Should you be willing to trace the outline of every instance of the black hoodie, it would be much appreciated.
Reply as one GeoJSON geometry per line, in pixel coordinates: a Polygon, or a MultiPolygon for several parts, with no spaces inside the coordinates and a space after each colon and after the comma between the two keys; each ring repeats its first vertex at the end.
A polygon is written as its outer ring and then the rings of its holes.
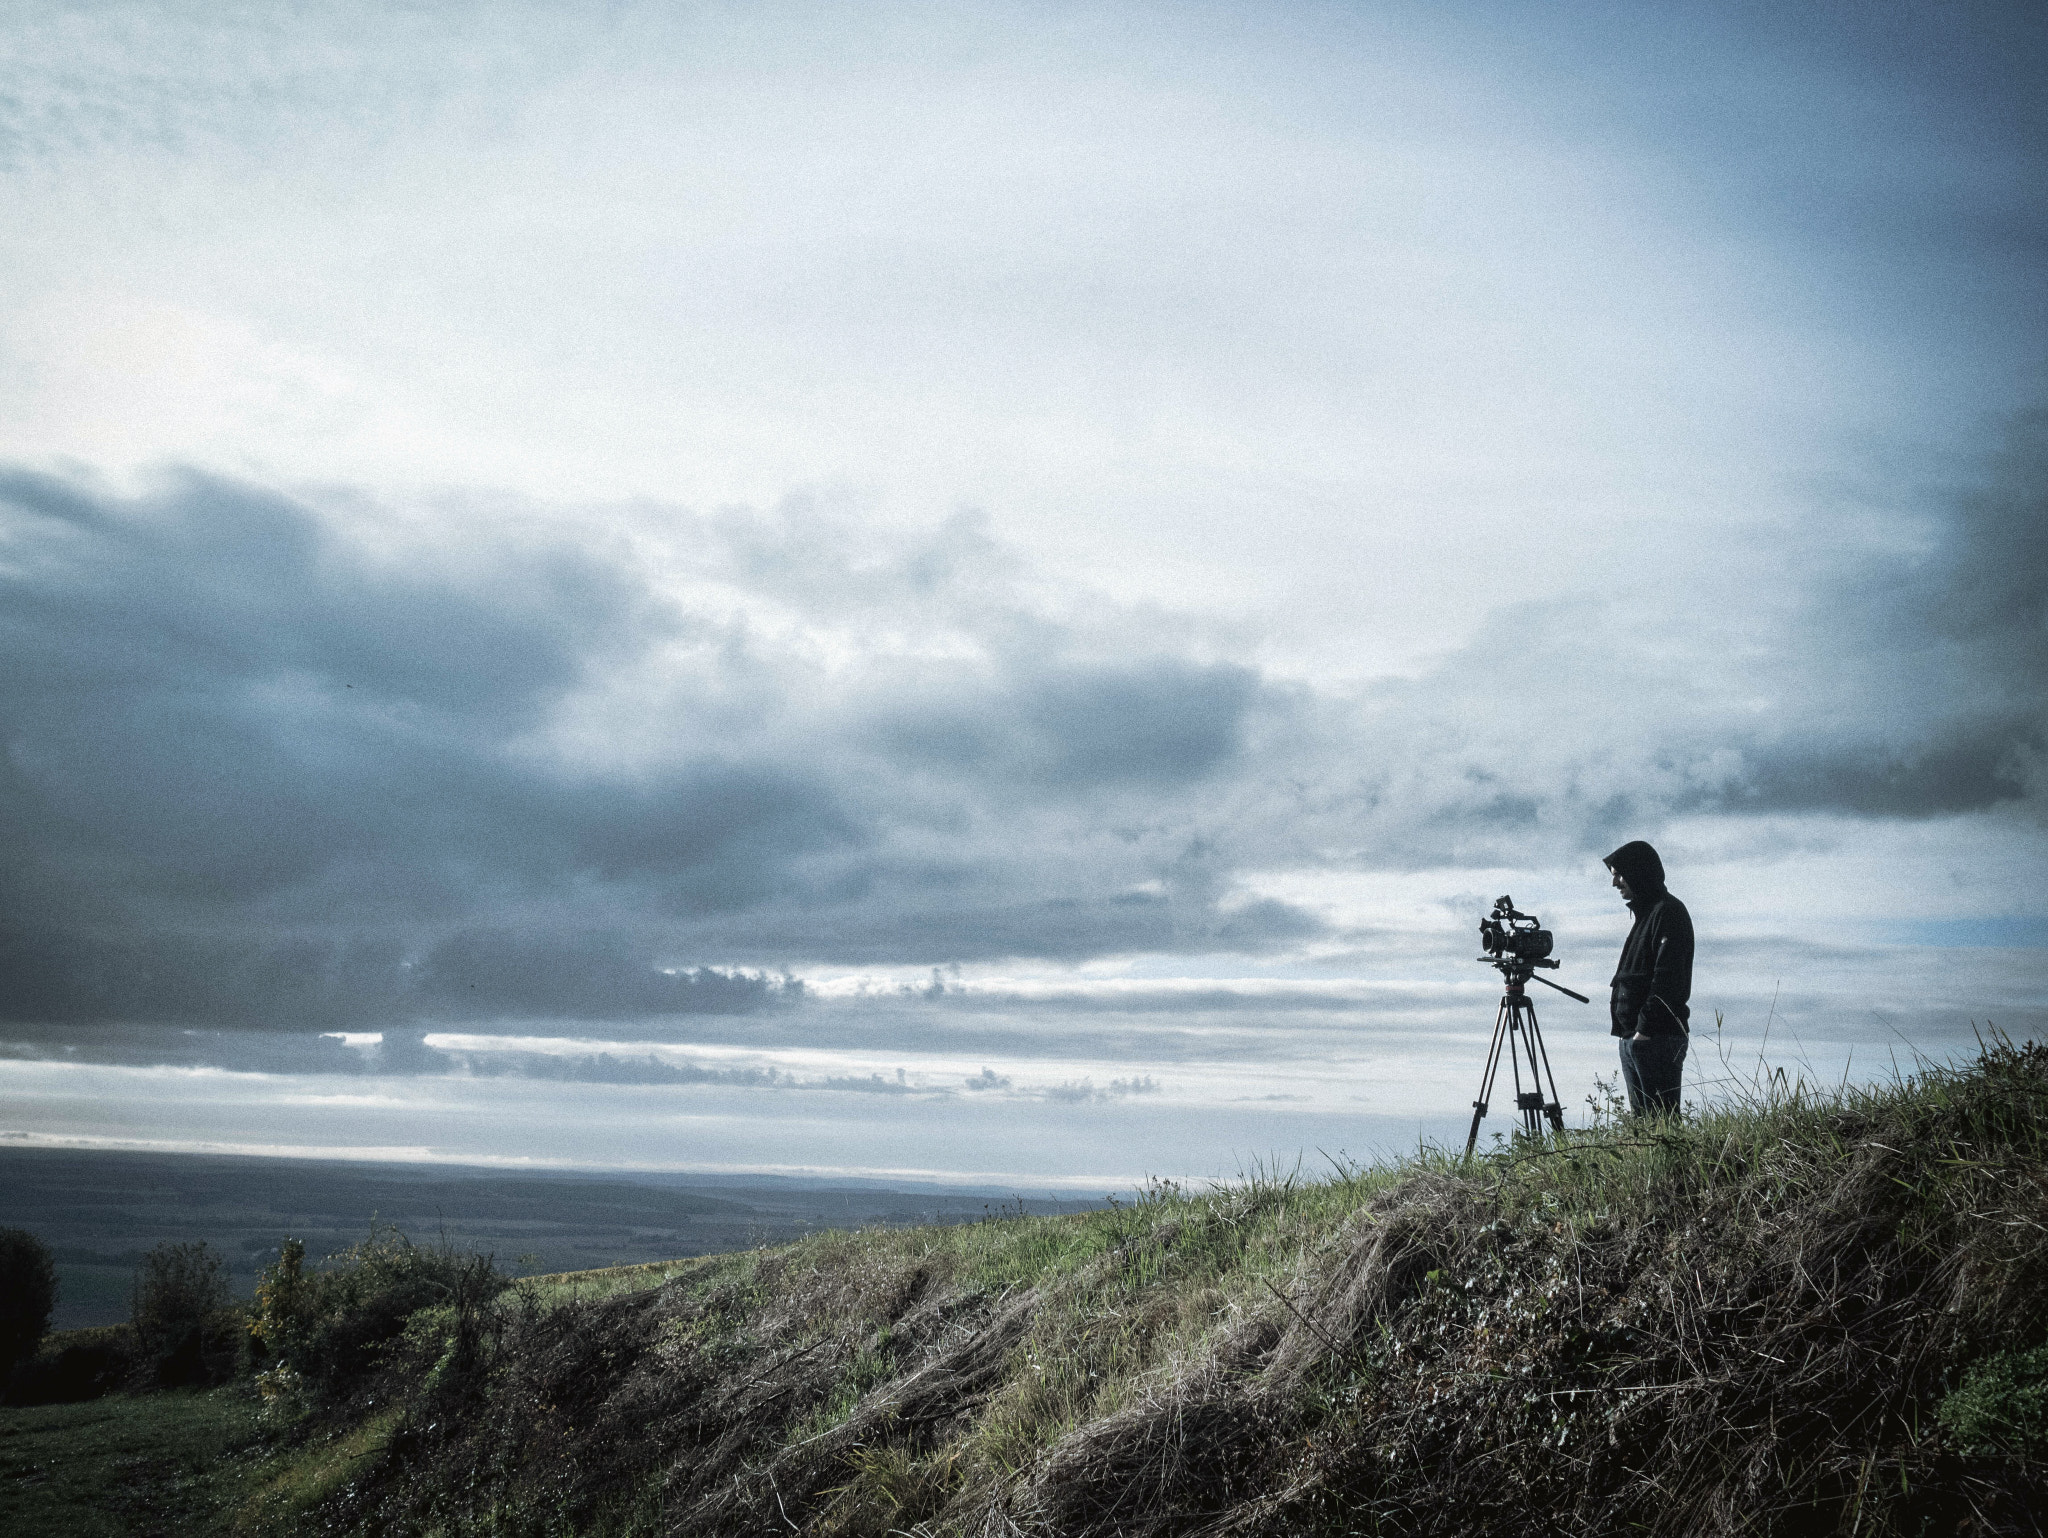
{"type": "Polygon", "coordinates": [[[1611,1034],[1617,1037],[1682,1035],[1689,1033],[1689,999],[1694,951],[1693,927],[1685,905],[1666,890],[1660,856],[1648,842],[1632,841],[1610,854],[1603,863],[1623,877],[1632,893],[1627,903],[1635,918],[1612,982],[1611,1034]]]}

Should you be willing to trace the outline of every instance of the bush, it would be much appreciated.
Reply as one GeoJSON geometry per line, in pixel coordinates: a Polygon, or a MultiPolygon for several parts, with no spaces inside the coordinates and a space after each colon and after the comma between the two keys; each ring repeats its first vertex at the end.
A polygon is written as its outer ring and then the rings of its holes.
{"type": "Polygon", "coordinates": [[[204,1241],[161,1244],[148,1251],[133,1280],[131,1322],[144,1365],[162,1387],[224,1381],[239,1366],[240,1344],[232,1315],[225,1263],[204,1241]]]}
{"type": "Polygon", "coordinates": [[[32,1356],[48,1329],[57,1295],[57,1278],[51,1250],[35,1235],[23,1229],[0,1228],[0,1382],[18,1363],[32,1356]]]}
{"type": "Polygon", "coordinates": [[[2002,1351],[1972,1366],[1961,1386],[1942,1401],[1937,1410],[1938,1420],[1965,1451],[1979,1453],[2009,1453],[2038,1459],[2048,1455],[2048,1345],[2025,1352],[2002,1351]]]}
{"type": "Polygon", "coordinates": [[[261,1274],[249,1329],[258,1355],[274,1359],[273,1374],[329,1398],[341,1398],[365,1384],[404,1336],[408,1320],[425,1309],[447,1310],[455,1340],[465,1351],[474,1345],[481,1307],[510,1284],[490,1256],[417,1246],[398,1230],[373,1228],[367,1240],[331,1257],[321,1270],[307,1270],[303,1242],[288,1238],[281,1247],[278,1261],[261,1274]]]}
{"type": "Polygon", "coordinates": [[[126,1385],[136,1377],[138,1366],[133,1331],[125,1324],[56,1333],[46,1339],[38,1352],[21,1363],[7,1384],[6,1403],[21,1406],[72,1403],[95,1399],[126,1385]]]}

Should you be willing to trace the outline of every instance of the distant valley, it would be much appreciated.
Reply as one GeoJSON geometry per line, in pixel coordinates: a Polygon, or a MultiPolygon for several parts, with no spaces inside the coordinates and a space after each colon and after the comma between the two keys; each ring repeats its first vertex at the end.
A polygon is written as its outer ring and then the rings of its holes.
{"type": "Polygon", "coordinates": [[[20,1148],[0,1150],[0,1226],[28,1228],[52,1247],[58,1263],[61,1294],[54,1326],[62,1330],[125,1320],[132,1269],[152,1245],[203,1239],[228,1259],[236,1294],[246,1296],[285,1235],[299,1237],[316,1258],[362,1240],[374,1222],[397,1227],[415,1240],[493,1252],[506,1269],[524,1273],[558,1272],[700,1255],[787,1241],[820,1229],[973,1221],[988,1215],[1080,1211],[1100,1202],[994,1190],[804,1182],[779,1178],[497,1170],[474,1167],[20,1148]]]}

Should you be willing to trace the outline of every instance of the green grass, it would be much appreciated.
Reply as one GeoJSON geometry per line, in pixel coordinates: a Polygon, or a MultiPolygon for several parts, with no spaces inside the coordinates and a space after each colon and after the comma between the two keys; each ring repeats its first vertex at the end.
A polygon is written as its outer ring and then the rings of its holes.
{"type": "Polygon", "coordinates": [[[258,1404],[249,1389],[237,1386],[209,1391],[112,1396],[87,1403],[0,1410],[0,1530],[13,1538],[96,1538],[100,1535],[197,1534],[224,1530],[241,1498],[258,1484],[270,1467],[258,1404]]]}
{"type": "Polygon", "coordinates": [[[649,1262],[571,1272],[543,1274],[526,1279],[525,1285],[535,1289],[549,1302],[596,1301],[622,1293],[654,1287],[689,1278],[730,1257],[708,1256],[671,1261],[649,1262]]]}
{"type": "Polygon", "coordinates": [[[333,1428],[264,1457],[224,1494],[221,1529],[239,1535],[293,1533],[308,1525],[317,1508],[363,1474],[382,1455],[401,1417],[388,1409],[352,1426],[333,1428]]]}

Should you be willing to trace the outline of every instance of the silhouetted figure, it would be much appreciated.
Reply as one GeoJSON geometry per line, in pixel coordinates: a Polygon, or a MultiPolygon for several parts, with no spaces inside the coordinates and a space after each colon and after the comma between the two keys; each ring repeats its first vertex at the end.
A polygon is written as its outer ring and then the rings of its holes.
{"type": "Polygon", "coordinates": [[[1636,1115],[1669,1114],[1678,1111],[1683,1064],[1689,1043],[1689,1001],[1695,937],[1686,905],[1667,891],[1662,861],[1651,844],[1639,840],[1626,843],[1604,859],[1616,888],[1635,917],[1612,982],[1611,1033],[1619,1039],[1620,1061],[1631,1112],[1636,1115]]]}

